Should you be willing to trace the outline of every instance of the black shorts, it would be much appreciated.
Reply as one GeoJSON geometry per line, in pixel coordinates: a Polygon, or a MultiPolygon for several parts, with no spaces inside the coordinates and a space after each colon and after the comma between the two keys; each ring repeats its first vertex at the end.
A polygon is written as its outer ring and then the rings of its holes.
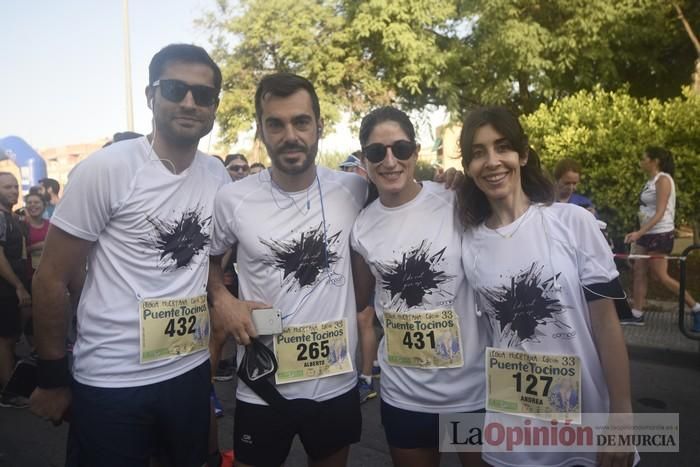
{"type": "Polygon", "coordinates": [[[17,296],[9,296],[7,297],[0,297],[0,338],[15,338],[19,336],[21,332],[21,313],[17,296]]]}
{"type": "MultiPolygon", "coordinates": [[[[380,409],[382,423],[390,447],[402,449],[439,449],[439,414],[435,413],[417,412],[398,408],[389,404],[382,400],[380,409]]],[[[484,408],[468,413],[485,413],[484,408]]]]}
{"type": "Polygon", "coordinates": [[[282,465],[289,454],[294,436],[298,434],[308,456],[315,461],[324,459],[345,447],[360,440],[361,432],[361,415],[358,389],[354,388],[351,391],[331,399],[313,405],[311,410],[300,412],[298,416],[286,416],[268,406],[252,404],[237,400],[234,418],[234,450],[236,459],[245,464],[265,467],[282,465]]]}
{"type": "Polygon", "coordinates": [[[168,380],[144,386],[119,388],[105,388],[89,386],[74,381],[72,387],[73,398],[68,439],[66,467],[94,466],[113,467],[131,466],[138,467],[149,467],[151,457],[162,459],[165,465],[176,467],[198,467],[204,465],[209,455],[208,438],[210,418],[210,365],[208,360],[190,371],[168,380]]]}
{"type": "Polygon", "coordinates": [[[656,252],[665,254],[669,254],[672,252],[674,243],[674,231],[655,234],[647,234],[640,237],[636,242],[639,246],[644,247],[647,252],[656,252]]]}

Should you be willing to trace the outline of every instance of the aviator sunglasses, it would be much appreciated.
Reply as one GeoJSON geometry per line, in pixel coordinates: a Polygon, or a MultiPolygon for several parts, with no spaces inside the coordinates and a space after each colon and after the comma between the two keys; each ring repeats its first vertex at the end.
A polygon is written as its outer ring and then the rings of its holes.
{"type": "Polygon", "coordinates": [[[368,160],[373,163],[378,163],[383,161],[387,153],[387,148],[391,148],[393,156],[397,159],[402,160],[408,160],[414,153],[417,147],[415,143],[404,140],[399,140],[390,145],[385,145],[381,143],[376,143],[365,146],[362,150],[363,153],[368,160]]]}
{"type": "Polygon", "coordinates": [[[161,95],[169,101],[176,103],[180,102],[184,99],[188,92],[191,92],[194,100],[197,105],[206,107],[214,105],[218,100],[218,92],[215,88],[203,85],[190,85],[182,81],[174,79],[162,79],[155,81],[152,85],[154,88],[159,86],[161,90],[161,95]]]}

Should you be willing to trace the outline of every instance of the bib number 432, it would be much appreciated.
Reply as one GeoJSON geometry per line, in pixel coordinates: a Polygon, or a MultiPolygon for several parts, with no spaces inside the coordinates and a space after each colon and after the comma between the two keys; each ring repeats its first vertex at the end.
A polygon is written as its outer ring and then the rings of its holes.
{"type": "Polygon", "coordinates": [[[188,334],[194,334],[195,332],[196,316],[191,316],[189,317],[171,318],[168,322],[165,329],[164,334],[172,337],[176,335],[181,336],[188,334]]]}

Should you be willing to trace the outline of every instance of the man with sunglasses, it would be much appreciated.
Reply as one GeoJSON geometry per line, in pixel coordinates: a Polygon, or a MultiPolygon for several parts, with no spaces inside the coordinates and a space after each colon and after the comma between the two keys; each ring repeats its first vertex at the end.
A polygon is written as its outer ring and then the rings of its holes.
{"type": "Polygon", "coordinates": [[[246,177],[249,173],[250,168],[247,160],[243,154],[229,154],[225,159],[224,163],[233,181],[237,181],[242,179],[246,177]]]}
{"type": "Polygon", "coordinates": [[[91,155],[74,169],[65,193],[52,218],[42,262],[35,275],[35,335],[38,354],[38,387],[30,399],[33,412],[57,424],[70,412],[69,465],[147,466],[153,454],[172,466],[202,466],[208,457],[210,372],[208,346],[210,328],[206,294],[211,218],[216,191],[230,179],[222,163],[196,150],[200,139],[212,130],[222,78],[220,70],[202,47],[173,43],[155,54],[150,65],[146,98],[153,113],[153,132],[148,136],[115,143],[91,155]],[[77,314],[79,323],[71,382],[64,345],[66,286],[79,274],[86,257],[88,267],[77,314]]]}

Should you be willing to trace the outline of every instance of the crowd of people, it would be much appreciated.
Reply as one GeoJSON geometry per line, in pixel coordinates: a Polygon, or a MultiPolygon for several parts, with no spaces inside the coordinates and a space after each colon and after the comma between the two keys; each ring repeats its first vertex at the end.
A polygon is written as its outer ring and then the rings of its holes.
{"type": "MultiPolygon", "coordinates": [[[[550,180],[514,113],[496,106],[469,111],[460,135],[463,174],[452,172],[446,183],[414,179],[420,149],[410,117],[395,106],[375,108],[362,119],[357,150],[334,170],[316,165],[317,148],[325,129],[313,83],[289,72],[263,76],[254,97],[256,126],[273,165],[250,164],[243,154],[230,154],[220,162],[196,149],[201,138],[212,130],[222,84],[221,70],[202,47],[174,43],[160,50],[150,62],[146,101],[154,116],[152,133],[122,135],[75,167],[59,203],[59,185],[49,178],[26,196],[22,220],[11,212],[20,195],[16,178],[0,172],[0,386],[8,381],[14,364],[14,346],[23,326],[21,309],[31,310],[38,383],[30,399],[32,412],[56,424],[70,420],[66,466],[218,466],[221,459],[216,436],[214,378],[238,371],[233,443],[237,466],[282,466],[297,435],[313,467],[344,466],[362,431],[361,403],[378,395],[373,383],[380,374],[381,418],[394,465],[436,466],[440,463],[439,415],[450,413],[482,414],[489,421],[509,422],[534,408],[521,400],[519,384],[494,384],[517,359],[535,361],[550,369],[568,368],[568,377],[553,380],[560,397],[545,399],[549,414],[559,421],[589,413],[632,413],[628,358],[615,304],[625,299],[611,250],[601,230],[592,201],[574,192],[582,170],[574,160],[561,161],[550,180]],[[77,334],[72,348],[67,346],[71,303],[77,303],[77,334]],[[221,351],[232,337],[235,363],[221,351]]],[[[668,153],[648,148],[641,165],[650,178],[641,194],[641,228],[625,237],[641,254],[664,255],[671,252],[675,193],[668,153]]],[[[639,461],[634,452],[533,452],[523,449],[507,453],[495,451],[459,453],[461,465],[592,465],[627,466],[639,461]]],[[[640,322],[648,269],[670,289],[678,291],[663,262],[652,259],[635,262],[632,321],[640,322]]],[[[689,295],[685,298],[700,332],[700,306],[689,295]]],[[[3,405],[21,406],[26,400],[3,397],[3,405]]],[[[533,427],[549,423],[534,417],[533,427]]]]}

